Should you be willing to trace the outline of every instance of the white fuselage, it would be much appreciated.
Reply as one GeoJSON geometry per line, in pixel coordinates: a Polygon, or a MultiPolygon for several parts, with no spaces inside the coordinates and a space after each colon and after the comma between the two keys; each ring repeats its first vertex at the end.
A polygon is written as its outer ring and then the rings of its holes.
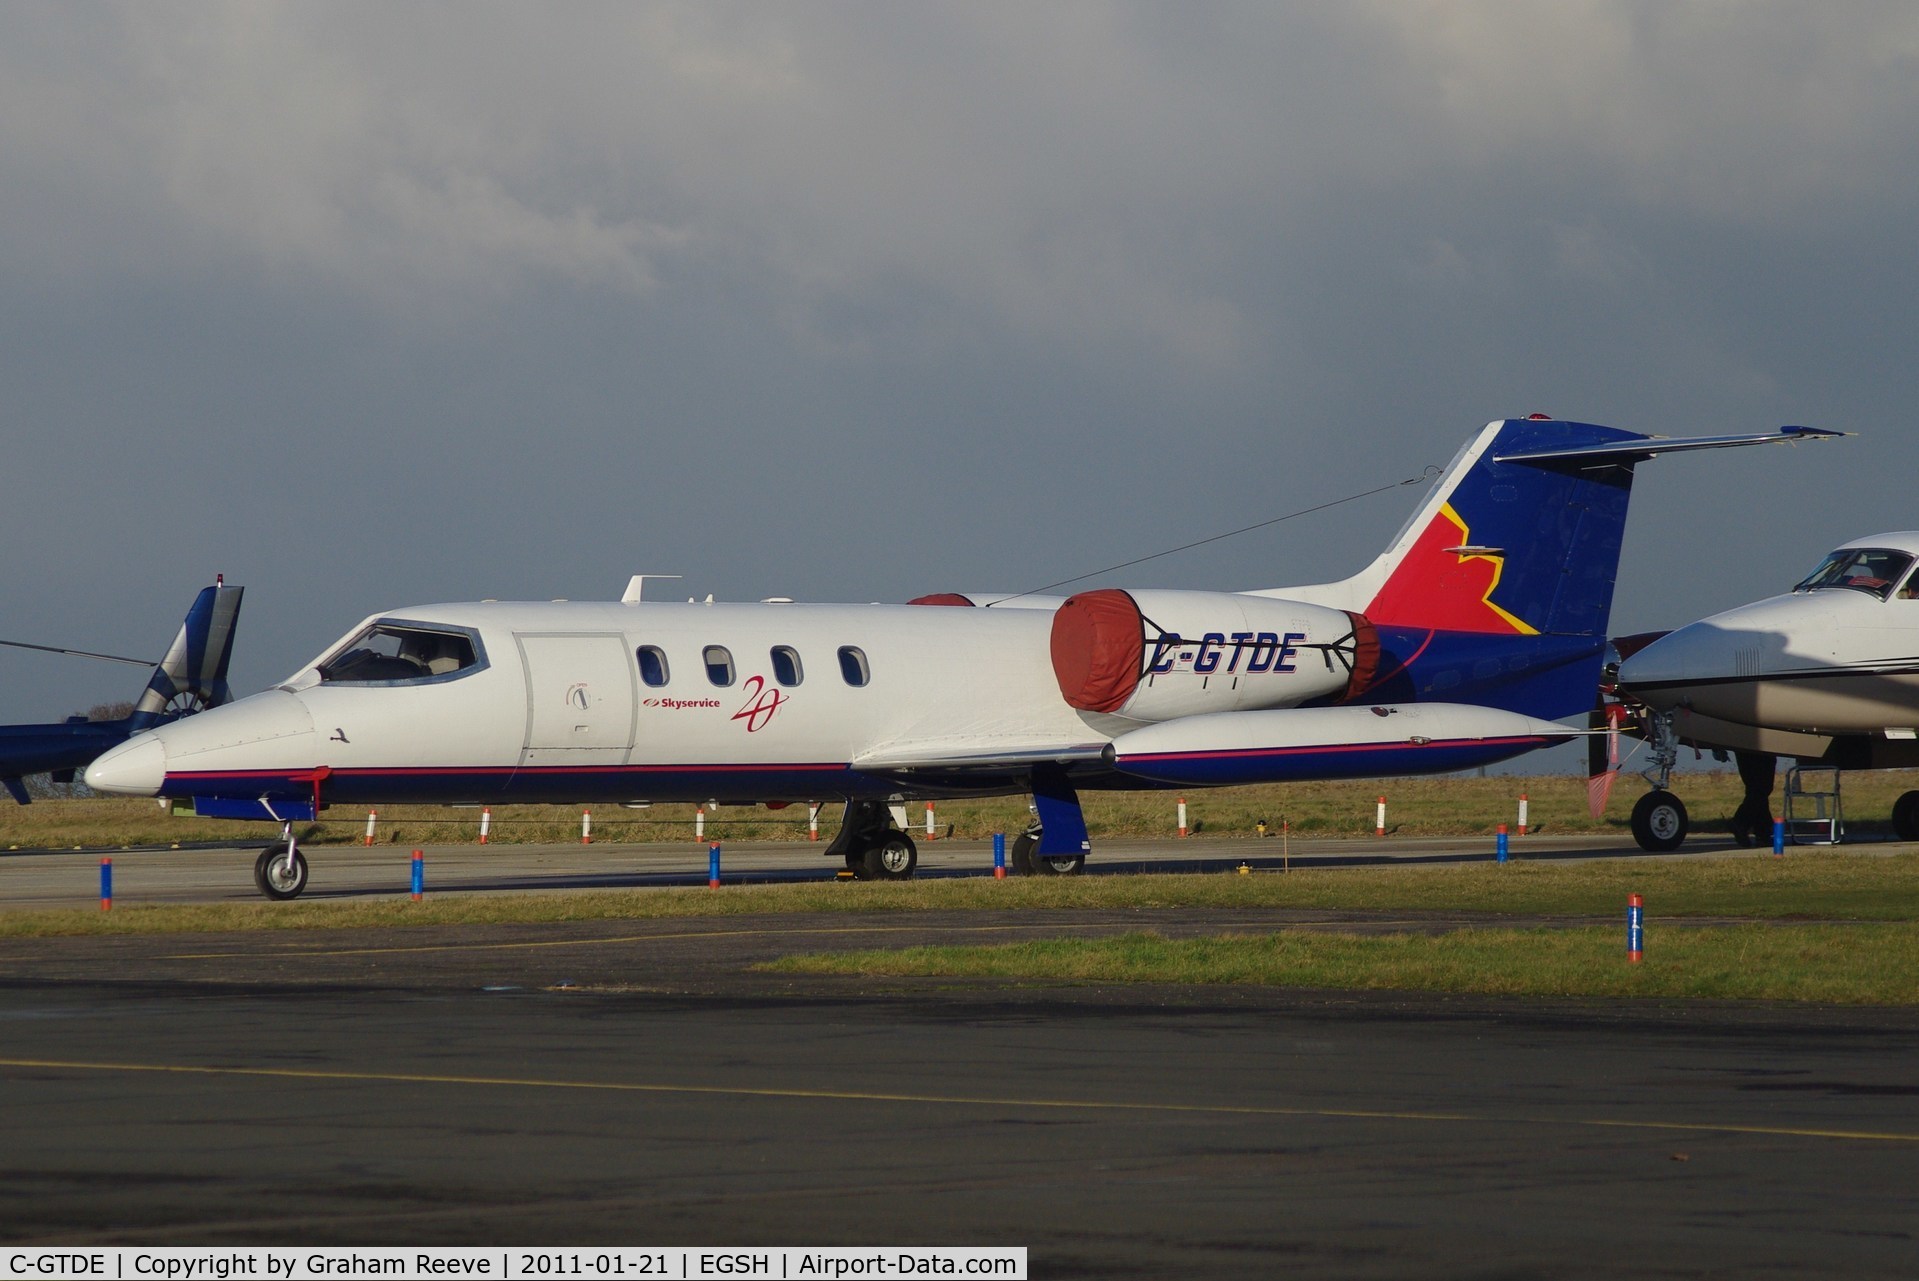
{"type": "MultiPolygon", "coordinates": [[[[1860,735],[1906,741],[1919,731],[1919,598],[1906,594],[1914,580],[1871,589],[1837,586],[1795,591],[1717,614],[1672,632],[1624,660],[1618,673],[1621,691],[1657,711],[1674,713],[1682,736],[1705,745],[1816,756],[1835,738],[1860,735]]],[[[1869,545],[1919,554],[1919,535],[1878,535],[1869,545]]]]}
{"type": "MultiPolygon", "coordinates": [[[[1353,621],[1339,610],[1253,598],[1252,609],[1278,612],[1277,635],[1237,624],[1243,599],[1216,593],[1220,625],[1161,647],[1122,714],[1079,710],[1063,695],[1054,609],[802,604],[480,603],[410,608],[370,619],[315,664],[267,692],[138,737],[90,766],[87,782],[97,790],[174,796],[368,802],[797,801],[1032,790],[1036,771],[1052,771],[1082,787],[1172,787],[1285,778],[1440,772],[1504,758],[1565,736],[1556,725],[1492,708],[1428,702],[1411,711],[1361,705],[1302,707],[1337,700],[1352,677],[1333,652],[1351,641],[1353,621]]],[[[1156,607],[1205,607],[1201,594],[1162,594],[1156,607]]]]}

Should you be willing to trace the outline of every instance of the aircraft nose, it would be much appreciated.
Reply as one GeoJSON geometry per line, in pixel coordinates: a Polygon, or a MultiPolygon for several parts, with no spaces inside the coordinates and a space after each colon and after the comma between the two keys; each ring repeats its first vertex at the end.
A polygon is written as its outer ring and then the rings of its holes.
{"type": "Polygon", "coordinates": [[[1653,642],[1621,662],[1618,673],[1618,681],[1621,686],[1630,689],[1647,685],[1686,679],[1699,647],[1695,637],[1686,634],[1688,629],[1683,628],[1653,642]]]}
{"type": "Polygon", "coordinates": [[[155,734],[142,734],[108,751],[85,769],[84,780],[89,788],[98,792],[147,796],[158,795],[165,779],[167,763],[166,747],[155,734]]]}

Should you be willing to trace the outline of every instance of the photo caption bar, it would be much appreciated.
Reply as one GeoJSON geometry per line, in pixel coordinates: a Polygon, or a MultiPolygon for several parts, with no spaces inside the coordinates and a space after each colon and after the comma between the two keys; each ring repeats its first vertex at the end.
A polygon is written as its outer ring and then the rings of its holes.
{"type": "Polygon", "coordinates": [[[17,1248],[0,1252],[0,1281],[305,1281],[327,1278],[380,1278],[396,1280],[480,1277],[486,1281],[559,1281],[571,1278],[643,1281],[718,1278],[776,1278],[782,1281],[844,1281],[849,1278],[971,1277],[1026,1281],[1027,1247],[625,1247],[236,1247],[17,1248]]]}

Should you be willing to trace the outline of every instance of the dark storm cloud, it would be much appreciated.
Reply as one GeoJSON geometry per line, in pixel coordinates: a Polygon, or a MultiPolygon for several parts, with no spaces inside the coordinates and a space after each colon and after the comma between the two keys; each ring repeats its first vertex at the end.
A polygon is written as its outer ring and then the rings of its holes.
{"type": "MultiPolygon", "coordinates": [[[[482,596],[613,596],[631,572],[680,572],[696,594],[896,600],[928,589],[1028,587],[1420,472],[1488,418],[1535,409],[1669,434],[1811,422],[1870,434],[1815,450],[1675,459],[1645,469],[1615,612],[1621,630],[1672,624],[1779,587],[1840,538],[1913,523],[1904,493],[1919,453],[1907,424],[1919,23],[1901,6],[1382,3],[1333,5],[21,6],[0,17],[0,364],[8,391],[0,530],[11,550],[4,636],[158,653],[195,587],[218,569],[251,587],[235,682],[250,689],[289,672],[366,612],[401,603],[482,596]]],[[[1368,558],[1412,504],[1406,491],[1134,571],[1136,584],[1258,587],[1341,575],[1368,558]]],[[[0,653],[4,719],[64,714],[110,691],[115,674],[0,653]]]]}

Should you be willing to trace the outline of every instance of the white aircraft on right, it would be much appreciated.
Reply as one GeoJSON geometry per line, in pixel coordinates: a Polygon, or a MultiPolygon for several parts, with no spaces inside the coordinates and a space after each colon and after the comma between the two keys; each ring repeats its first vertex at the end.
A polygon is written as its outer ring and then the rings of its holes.
{"type": "MultiPolygon", "coordinates": [[[[1714,615],[1635,647],[1633,637],[1621,641],[1616,693],[1636,715],[1655,759],[1646,776],[1654,786],[1633,808],[1632,829],[1639,846],[1652,852],[1676,849],[1686,837],[1689,822],[1684,805],[1668,788],[1680,745],[1733,753],[1747,791],[1731,822],[1734,839],[1747,847],[1769,840],[1773,821],[1772,796],[1778,756],[1845,770],[1919,767],[1919,533],[1906,530],[1856,539],[1838,548],[1789,592],[1714,615]]],[[[1901,794],[1890,815],[1900,840],[1919,840],[1919,790],[1901,794]]]]}

